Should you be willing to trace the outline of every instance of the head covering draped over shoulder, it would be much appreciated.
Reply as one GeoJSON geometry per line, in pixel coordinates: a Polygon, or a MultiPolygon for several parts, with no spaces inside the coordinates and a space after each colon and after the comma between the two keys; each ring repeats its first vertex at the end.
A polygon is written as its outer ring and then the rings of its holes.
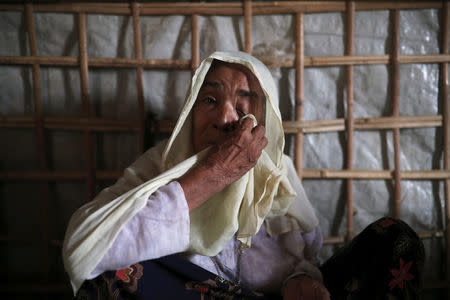
{"type": "Polygon", "coordinates": [[[251,237],[259,231],[263,221],[266,221],[266,230],[271,235],[277,235],[295,229],[308,232],[314,229],[318,224],[314,211],[304,193],[296,194],[287,176],[286,158],[283,154],[284,136],[281,117],[278,107],[278,93],[272,77],[267,67],[254,57],[242,52],[215,52],[201,63],[192,79],[191,86],[185,104],[173,131],[160,158],[162,173],[156,177],[132,189],[111,201],[100,195],[93,201],[88,203],[75,212],[70,221],[66,234],[63,250],[64,265],[69,274],[74,291],[78,289],[109,249],[123,226],[144,207],[149,196],[160,187],[182,176],[207,154],[208,148],[197,154],[193,154],[191,130],[191,113],[199,91],[211,65],[214,60],[243,65],[258,79],[266,100],[265,119],[266,135],[268,142],[255,167],[239,179],[205,202],[190,213],[190,239],[189,252],[209,256],[213,256],[220,252],[226,244],[235,234],[244,248],[251,246],[251,237]]]}
{"type": "MultiPolygon", "coordinates": [[[[279,107],[278,94],[273,78],[265,65],[252,56],[242,52],[215,52],[202,62],[192,80],[191,89],[176,125],[163,153],[162,162],[162,169],[167,170],[190,156],[192,149],[185,145],[191,145],[191,122],[192,110],[203,82],[214,60],[230,63],[243,65],[256,77],[263,91],[266,100],[265,119],[266,135],[268,142],[256,166],[241,178],[207,201],[191,213],[190,251],[201,254],[211,256],[216,255],[232,237],[236,233],[244,248],[251,246],[251,237],[257,233],[264,219],[276,216],[285,215],[290,203],[294,200],[296,195],[287,177],[287,171],[283,162],[284,134],[279,107]]],[[[272,226],[268,220],[268,228],[272,229],[270,233],[279,234],[273,230],[281,226],[272,226]]],[[[310,228],[303,226],[303,231],[310,231],[310,228]]],[[[282,231],[288,231],[284,227],[282,231]]]]}

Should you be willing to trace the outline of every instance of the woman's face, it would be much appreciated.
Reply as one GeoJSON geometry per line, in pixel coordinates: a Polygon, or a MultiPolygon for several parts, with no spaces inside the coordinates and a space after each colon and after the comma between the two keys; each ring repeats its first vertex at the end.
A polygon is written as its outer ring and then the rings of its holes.
{"type": "Polygon", "coordinates": [[[236,128],[241,117],[249,113],[254,114],[259,124],[263,117],[265,105],[265,100],[262,90],[256,77],[246,68],[238,64],[226,63],[219,63],[208,72],[198,94],[193,110],[192,137],[194,150],[196,153],[210,146],[221,142],[225,140],[230,132],[236,128]]]}

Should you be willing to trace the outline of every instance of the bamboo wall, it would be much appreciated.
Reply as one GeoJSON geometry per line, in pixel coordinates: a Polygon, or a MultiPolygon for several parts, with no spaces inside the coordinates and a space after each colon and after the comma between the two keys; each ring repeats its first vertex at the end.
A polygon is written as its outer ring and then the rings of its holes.
{"type": "MultiPolygon", "coordinates": [[[[124,132],[135,132],[139,138],[138,153],[144,150],[146,130],[146,113],[144,105],[143,80],[143,71],[151,69],[164,70],[195,70],[200,61],[200,39],[198,25],[198,16],[207,15],[240,16],[244,17],[244,48],[240,50],[252,53],[252,15],[290,14],[295,17],[295,59],[271,61],[263,60],[269,67],[291,68],[295,70],[295,120],[283,122],[286,133],[295,136],[295,164],[300,178],[321,180],[338,179],[345,180],[346,214],[346,234],[342,236],[329,236],[325,238],[325,244],[341,244],[357,234],[354,230],[353,221],[354,183],[359,180],[392,180],[394,184],[393,217],[402,217],[400,200],[402,196],[401,182],[415,180],[438,181],[445,183],[445,229],[429,232],[418,232],[423,239],[442,238],[445,243],[447,261],[446,272],[450,272],[450,231],[445,230],[450,223],[449,110],[448,82],[449,44],[449,7],[447,1],[411,2],[336,2],[254,2],[245,0],[240,3],[140,3],[122,4],[94,3],[49,5],[28,3],[24,5],[0,5],[0,11],[16,11],[24,14],[30,55],[24,56],[0,56],[0,71],[6,65],[29,66],[32,70],[34,113],[30,115],[0,115],[0,129],[24,129],[32,131],[36,138],[39,168],[22,171],[0,170],[0,180],[4,182],[31,182],[39,184],[34,201],[40,201],[41,236],[18,238],[7,234],[0,236],[1,244],[11,249],[18,245],[38,245],[42,252],[41,258],[48,267],[48,273],[61,246],[61,241],[50,236],[48,220],[50,212],[48,199],[49,185],[55,182],[85,182],[86,201],[94,198],[98,181],[113,180],[119,177],[123,170],[96,170],[94,160],[95,134],[106,132],[117,134],[124,132]],[[99,117],[92,113],[90,102],[89,70],[96,68],[125,68],[135,70],[138,112],[136,117],[124,120],[99,117]],[[191,59],[143,59],[139,18],[146,15],[187,15],[191,17],[191,59]],[[314,68],[344,65],[346,74],[346,117],[330,120],[304,120],[304,92],[308,87],[304,85],[304,68],[314,68]],[[399,109],[399,67],[404,64],[440,64],[440,97],[442,113],[434,116],[401,116],[399,109]],[[132,16],[134,58],[107,58],[89,57],[87,53],[86,18],[87,14],[107,14],[132,16]],[[392,85],[392,111],[390,116],[371,118],[355,118],[353,113],[354,95],[354,66],[387,65],[391,67],[392,85]],[[78,68],[82,103],[82,114],[74,117],[44,116],[41,95],[41,68],[49,66],[63,68],[78,68]],[[399,13],[402,9],[439,9],[441,22],[441,50],[439,54],[400,54],[399,33],[399,13]],[[346,19],[345,56],[306,57],[304,53],[304,15],[323,12],[343,12],[346,19]],[[79,55],[75,57],[56,57],[40,56],[38,52],[34,15],[39,12],[49,12],[73,14],[77,21],[79,55]],[[442,128],[444,168],[432,170],[402,170],[400,163],[400,136],[405,128],[442,128]],[[389,9],[392,23],[392,52],[384,55],[369,55],[359,56],[354,54],[355,11],[369,11],[389,9]],[[303,169],[303,145],[306,134],[344,131],[346,138],[345,169],[303,169]],[[394,168],[382,170],[362,170],[354,168],[354,132],[359,131],[380,131],[384,130],[393,132],[394,158],[394,168]],[[65,171],[49,167],[46,134],[54,129],[82,133],[84,165],[77,171],[65,171]]],[[[67,285],[48,276],[35,282],[10,282],[0,284],[0,291],[4,293],[31,293],[50,294],[70,292],[67,285]]],[[[152,123],[151,129],[160,132],[170,132],[175,120],[160,120],[152,123]]],[[[448,276],[440,282],[426,283],[428,288],[448,288],[448,276]]],[[[1,201],[14,201],[9,198],[1,201]]]]}

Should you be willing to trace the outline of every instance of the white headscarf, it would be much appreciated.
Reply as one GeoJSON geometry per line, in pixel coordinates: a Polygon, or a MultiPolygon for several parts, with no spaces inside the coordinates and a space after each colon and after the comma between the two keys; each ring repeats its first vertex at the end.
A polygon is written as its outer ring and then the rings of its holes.
{"type": "Polygon", "coordinates": [[[63,250],[64,263],[75,293],[112,245],[116,237],[124,225],[145,206],[149,196],[159,188],[180,177],[206,155],[208,149],[192,156],[191,121],[191,111],[204,80],[213,60],[241,64],[251,71],[257,78],[266,98],[266,135],[268,143],[255,167],[238,180],[208,200],[190,213],[190,239],[189,252],[209,256],[213,256],[220,252],[228,241],[236,234],[243,247],[251,247],[251,237],[258,232],[265,219],[266,229],[271,236],[296,229],[306,232],[313,230],[318,224],[314,211],[304,193],[296,195],[287,177],[287,170],[283,153],[284,143],[284,135],[281,117],[278,107],[278,94],[272,77],[265,65],[255,58],[243,52],[215,52],[203,61],[193,77],[189,93],[183,109],[161,157],[152,157],[151,160],[163,162],[161,168],[164,172],[132,189],[111,201],[108,197],[102,197],[102,193],[93,201],[88,203],[75,212],[70,221],[66,234],[63,250]]]}

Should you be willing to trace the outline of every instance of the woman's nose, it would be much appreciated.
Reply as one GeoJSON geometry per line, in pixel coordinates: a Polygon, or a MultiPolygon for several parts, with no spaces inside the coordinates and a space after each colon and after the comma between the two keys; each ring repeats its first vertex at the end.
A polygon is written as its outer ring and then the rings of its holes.
{"type": "Polygon", "coordinates": [[[234,129],[239,119],[238,113],[234,107],[231,103],[223,103],[225,104],[220,107],[218,117],[215,123],[217,128],[220,129],[226,130],[226,131],[234,129]]]}

